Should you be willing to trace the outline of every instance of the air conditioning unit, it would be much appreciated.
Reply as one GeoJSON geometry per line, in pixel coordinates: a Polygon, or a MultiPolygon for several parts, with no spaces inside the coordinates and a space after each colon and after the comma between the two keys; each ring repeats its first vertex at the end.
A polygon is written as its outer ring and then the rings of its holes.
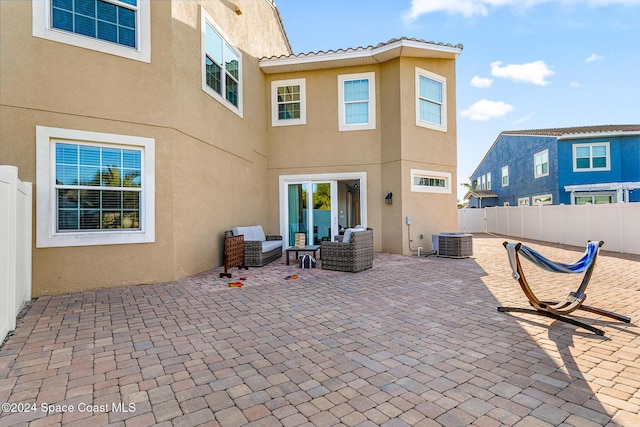
{"type": "Polygon", "coordinates": [[[433,249],[439,257],[463,258],[467,258],[473,255],[473,250],[472,235],[459,232],[448,232],[446,233],[442,233],[432,236],[432,241],[433,249]]]}

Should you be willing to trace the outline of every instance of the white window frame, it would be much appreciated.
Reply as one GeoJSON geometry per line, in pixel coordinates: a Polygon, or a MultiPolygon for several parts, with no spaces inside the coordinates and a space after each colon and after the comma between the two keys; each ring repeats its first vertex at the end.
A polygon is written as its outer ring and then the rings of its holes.
{"type": "Polygon", "coordinates": [[[572,157],[573,167],[573,172],[588,172],[607,171],[611,171],[611,161],[610,142],[594,142],[590,143],[573,144],[572,149],[573,159],[572,157]],[[606,167],[601,167],[595,168],[591,165],[593,165],[593,148],[599,146],[604,146],[606,149],[606,167]],[[585,147],[589,147],[590,153],[589,161],[591,166],[588,168],[577,168],[577,148],[582,148],[585,147]]]}
{"type": "Polygon", "coordinates": [[[242,53],[235,45],[230,42],[230,38],[226,35],[205,9],[201,6],[201,56],[202,90],[241,118],[243,117],[243,58],[242,53]],[[235,105],[225,98],[225,79],[227,71],[223,64],[221,71],[221,90],[221,94],[217,92],[207,84],[206,61],[207,52],[206,51],[206,31],[207,25],[211,26],[223,40],[223,45],[226,45],[238,58],[238,106],[235,105]]]}
{"type": "Polygon", "coordinates": [[[48,127],[36,126],[36,248],[57,247],[147,243],[155,242],[155,140],[150,138],[48,127]],[[56,156],[55,144],[60,141],[73,143],[106,144],[122,148],[129,147],[142,150],[141,167],[142,165],[140,214],[140,229],[131,230],[121,229],[93,231],[57,231],[57,195],[54,187],[56,170],[55,164],[56,156]]]}
{"type": "MultiPolygon", "coordinates": [[[[432,129],[444,132],[447,132],[447,91],[446,78],[432,72],[416,67],[415,70],[415,98],[416,120],[416,126],[432,129]],[[440,104],[441,108],[441,123],[436,123],[424,120],[421,119],[420,114],[420,76],[423,76],[429,79],[437,81],[442,84],[442,103],[440,104]]],[[[433,100],[429,100],[430,102],[434,102],[433,100]]]]}
{"type": "Polygon", "coordinates": [[[280,80],[271,82],[271,91],[272,101],[271,105],[272,111],[272,126],[283,126],[302,125],[306,124],[306,81],[305,77],[300,79],[280,80]],[[277,92],[278,88],[285,86],[299,86],[300,94],[300,118],[284,119],[279,119],[278,100],[278,96],[277,92]]]}
{"type": "Polygon", "coordinates": [[[550,150],[546,149],[544,150],[534,154],[534,178],[538,178],[546,176],[550,175],[549,174],[549,151],[550,150]],[[546,161],[547,169],[546,173],[542,171],[539,175],[537,169],[538,164],[537,161],[539,157],[541,160],[540,166],[546,164],[542,162],[542,156],[546,155],[546,161]]]}
{"type": "Polygon", "coordinates": [[[486,190],[486,175],[482,175],[481,178],[481,190],[486,190]]]}
{"type": "Polygon", "coordinates": [[[518,206],[530,206],[530,198],[528,197],[524,197],[522,198],[518,198],[518,206]]]}
{"type": "Polygon", "coordinates": [[[491,190],[491,174],[490,172],[486,174],[487,178],[487,190],[491,190]]]}
{"type": "Polygon", "coordinates": [[[553,199],[551,194],[544,194],[542,195],[532,196],[532,205],[552,205],[553,203],[553,199]],[[546,199],[548,198],[549,200],[540,202],[540,199],[546,199]]]}
{"type": "Polygon", "coordinates": [[[411,181],[411,192],[423,192],[434,193],[451,194],[451,173],[416,169],[411,169],[410,173],[411,181]],[[427,186],[419,185],[415,184],[415,178],[422,178],[445,179],[445,187],[427,186]]]}
{"type": "Polygon", "coordinates": [[[376,101],[375,78],[375,72],[367,72],[363,73],[338,75],[338,117],[339,131],[349,131],[368,130],[376,128],[376,101]],[[368,120],[369,119],[367,123],[355,124],[346,124],[346,104],[344,98],[344,83],[348,81],[357,80],[365,80],[369,80],[368,120]]]}
{"type": "Polygon", "coordinates": [[[107,41],[62,30],[53,28],[51,20],[52,0],[32,0],[32,36],[70,45],[148,63],[151,63],[151,21],[150,16],[151,0],[138,0],[138,4],[136,28],[136,48],[128,47],[107,41]]]}
{"type": "Polygon", "coordinates": [[[594,198],[600,196],[610,197],[611,199],[609,203],[617,203],[617,196],[616,192],[591,192],[575,193],[573,196],[572,204],[577,205],[576,200],[579,197],[590,197],[592,201],[589,203],[594,204],[594,198]]]}
{"type": "Polygon", "coordinates": [[[502,187],[510,186],[509,185],[509,169],[508,165],[504,166],[503,166],[501,170],[501,179],[502,187]],[[506,179],[506,184],[505,181],[505,177],[506,179]]]}

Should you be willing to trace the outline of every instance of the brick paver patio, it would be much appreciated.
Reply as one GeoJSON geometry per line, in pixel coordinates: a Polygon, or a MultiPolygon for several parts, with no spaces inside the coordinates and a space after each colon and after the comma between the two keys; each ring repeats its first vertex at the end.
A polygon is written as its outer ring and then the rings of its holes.
{"type": "MultiPolygon", "coordinates": [[[[583,312],[576,316],[605,330],[605,338],[550,318],[496,311],[497,304],[527,306],[524,296],[511,276],[501,237],[475,235],[472,259],[420,258],[376,253],[373,269],[355,274],[285,266],[285,260],[239,273],[247,277],[243,288],[229,288],[225,279],[217,278],[221,269],[176,282],[37,298],[0,352],[0,402],[16,403],[0,411],[0,426],[26,425],[225,426],[469,426],[640,426],[640,329],[636,325],[640,316],[640,257],[606,252],[605,244],[587,294],[587,303],[632,317],[631,325],[583,312]],[[300,274],[298,280],[283,280],[289,274],[300,274]]],[[[546,274],[532,266],[526,270],[540,294],[558,298],[578,286],[579,276],[546,274]],[[551,279],[555,285],[541,285],[551,279]]],[[[570,263],[580,256],[583,249],[532,242],[527,243],[550,258],[570,263]]]]}

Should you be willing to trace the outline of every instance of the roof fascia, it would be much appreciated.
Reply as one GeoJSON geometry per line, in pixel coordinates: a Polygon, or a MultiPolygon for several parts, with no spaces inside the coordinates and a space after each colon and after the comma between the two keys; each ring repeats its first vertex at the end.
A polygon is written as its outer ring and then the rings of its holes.
{"type": "Polygon", "coordinates": [[[558,137],[558,140],[581,139],[604,138],[616,137],[625,136],[636,136],[640,135],[640,131],[613,131],[609,132],[604,132],[582,133],[568,134],[564,134],[558,137]]]}
{"type": "MultiPolygon", "coordinates": [[[[410,40],[402,39],[381,46],[354,50],[311,54],[303,56],[268,58],[260,59],[259,64],[260,68],[266,73],[273,72],[286,72],[287,67],[310,65],[319,65],[326,62],[333,64],[343,62],[348,66],[347,62],[351,60],[359,60],[366,64],[373,64],[382,63],[395,58],[403,56],[409,56],[410,49],[415,49],[426,53],[433,52],[431,55],[424,55],[424,57],[443,58],[447,58],[456,59],[462,52],[462,48],[443,45],[431,44],[410,40]]],[[[329,65],[325,68],[332,68],[336,65],[329,65]]]]}

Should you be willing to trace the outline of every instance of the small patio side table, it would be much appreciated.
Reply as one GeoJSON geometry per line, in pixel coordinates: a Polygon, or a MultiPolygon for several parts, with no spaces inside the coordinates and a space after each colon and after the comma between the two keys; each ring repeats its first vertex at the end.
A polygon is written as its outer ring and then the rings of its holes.
{"type": "Polygon", "coordinates": [[[295,252],[295,256],[297,260],[299,252],[308,252],[313,253],[313,257],[316,258],[316,252],[320,250],[321,246],[322,245],[305,245],[307,246],[299,247],[292,247],[288,248],[285,250],[286,254],[286,265],[290,265],[290,260],[289,255],[291,252],[295,252]]]}

